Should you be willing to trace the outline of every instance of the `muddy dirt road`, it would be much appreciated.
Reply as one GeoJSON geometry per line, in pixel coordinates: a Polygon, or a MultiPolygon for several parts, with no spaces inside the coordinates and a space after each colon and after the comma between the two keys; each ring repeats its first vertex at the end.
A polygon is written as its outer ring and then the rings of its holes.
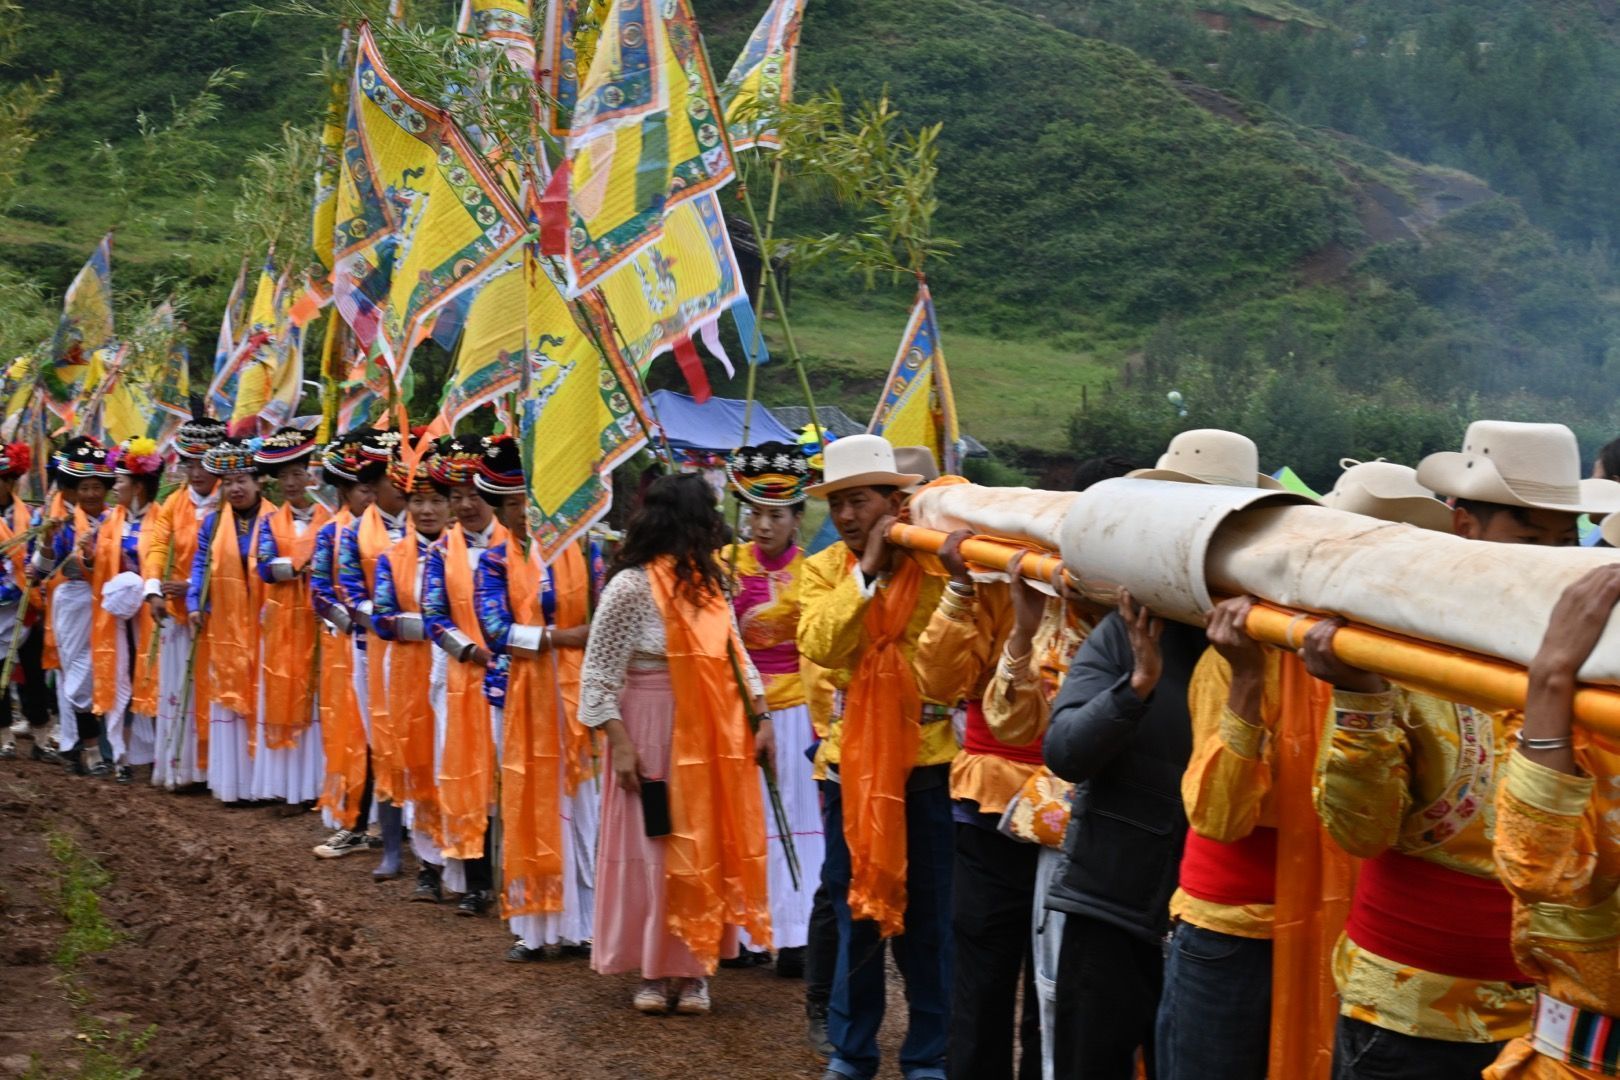
{"type": "MultiPolygon", "coordinates": [[[[138,1031],[155,1023],[157,1035],[134,1060],[151,1078],[514,1077],[571,1080],[707,1077],[731,1080],[822,1075],[803,1037],[802,982],[782,979],[769,969],[722,971],[713,983],[714,1012],[704,1018],[642,1017],[628,1008],[635,977],[598,977],[581,958],[515,965],[502,960],[511,939],[496,918],[457,918],[450,907],[406,903],[410,880],[372,884],[373,855],[320,862],[309,850],[325,836],[315,813],[280,818],[272,809],[228,809],[207,796],[173,796],[138,782],[129,786],[67,775],[58,767],[23,761],[0,764],[0,1046],[0,1076],[21,1075],[35,1053],[50,1075],[73,1075],[75,1014],[51,958],[66,926],[58,908],[49,833],[67,833],[112,875],[101,897],[105,917],[126,938],[81,966],[77,978],[90,1002],[77,1010],[138,1031]]],[[[899,1031],[885,1032],[886,1075],[899,1075],[892,1060],[899,1031]]]]}

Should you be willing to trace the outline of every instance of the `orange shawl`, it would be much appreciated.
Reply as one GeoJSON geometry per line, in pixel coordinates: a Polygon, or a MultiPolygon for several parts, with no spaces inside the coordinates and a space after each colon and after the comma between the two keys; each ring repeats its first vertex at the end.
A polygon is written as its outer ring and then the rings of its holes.
{"type": "MultiPolygon", "coordinates": [[[[41,670],[55,670],[60,668],[60,662],[56,646],[53,621],[48,617],[45,620],[45,634],[42,646],[41,670]]],[[[66,517],[66,503],[59,491],[52,494],[45,517],[48,519],[66,517]]],[[[48,614],[55,590],[60,584],[62,580],[60,573],[55,573],[43,583],[44,605],[48,614]]]]}
{"type": "Polygon", "coordinates": [[[754,758],[755,744],[733,664],[747,655],[734,629],[729,602],[722,592],[707,593],[697,607],[677,585],[671,559],[666,555],[646,567],[654,599],[663,618],[674,703],[669,785],[672,832],[665,842],[665,894],[668,930],[685,943],[708,973],[714,972],[725,925],[743,926],[756,946],[768,947],[772,936],[767,891],[766,833],[761,784],[754,758]]]}
{"type": "MultiPolygon", "coordinates": [[[[366,741],[353,679],[353,640],[350,632],[326,635],[323,639],[327,646],[320,671],[319,704],[326,769],[320,805],[342,828],[349,829],[356,825],[366,774],[366,741]]],[[[334,516],[335,535],[331,553],[332,565],[323,568],[336,578],[337,543],[342,533],[354,520],[353,513],[344,507],[334,516]]]]}
{"type": "Polygon", "coordinates": [[[1280,665],[1281,717],[1275,743],[1277,770],[1274,795],[1278,824],[1277,877],[1274,925],[1272,1020],[1269,1075],[1324,1080],[1330,1076],[1338,1005],[1331,967],[1332,952],[1346,921],[1354,886],[1355,861],[1332,841],[1316,816],[1312,793],[1317,751],[1332,701],[1332,686],[1309,676],[1299,658],[1285,654],[1280,665]]]}
{"type": "MultiPolygon", "coordinates": [[[[389,707],[387,677],[390,650],[389,644],[374,633],[368,633],[366,639],[367,661],[368,709],[370,720],[371,756],[376,799],[402,806],[403,775],[399,749],[399,729],[389,707]]],[[[358,527],[358,547],[368,595],[375,596],[378,560],[395,542],[389,534],[379,510],[373,504],[361,515],[358,527]]],[[[407,520],[407,535],[414,538],[407,520]]]]}
{"type": "Polygon", "coordinates": [[[883,938],[903,933],[907,898],[906,783],[920,744],[922,699],[911,666],[900,645],[916,606],[922,579],[921,564],[907,555],[889,581],[869,602],[863,619],[867,642],[845,694],[840,766],[844,817],[843,828],[852,863],[848,899],[853,918],[876,920],[883,938]]]}
{"type": "MultiPolygon", "coordinates": [[[[105,610],[101,602],[102,587],[124,569],[122,540],[127,514],[126,507],[118,506],[109,512],[98,533],[89,580],[93,596],[91,635],[92,655],[92,709],[103,716],[113,711],[117,703],[120,675],[118,668],[118,636],[124,632],[119,620],[105,610]]],[[[146,663],[154,623],[149,609],[144,606],[136,617],[137,631],[134,656],[126,658],[133,666],[130,711],[150,716],[155,714],[157,692],[155,667],[146,663]]],[[[143,533],[153,520],[156,504],[150,504],[143,515],[143,533]]],[[[84,514],[75,510],[76,529],[85,521],[84,514]]]]}
{"type": "MultiPolygon", "coordinates": [[[[415,826],[437,837],[441,831],[438,823],[437,796],[434,773],[434,717],[429,697],[434,647],[428,642],[394,641],[388,653],[387,707],[398,735],[399,799],[415,803],[415,826]]],[[[413,529],[387,551],[399,612],[420,614],[421,606],[417,585],[419,566],[418,536],[413,529]]]]}
{"type": "MultiPolygon", "coordinates": [[[[210,553],[210,577],[207,591],[208,611],[204,628],[211,662],[210,702],[248,718],[257,714],[257,693],[259,620],[263,599],[263,585],[255,570],[256,561],[251,550],[252,529],[248,532],[250,547],[245,562],[238,538],[235,511],[227,504],[221,505],[210,553]]],[[[269,515],[276,508],[266,500],[261,500],[254,521],[269,515]]]]}
{"type": "MultiPolygon", "coordinates": [[[[483,693],[483,667],[450,659],[447,670],[447,719],[445,743],[438,777],[444,852],[450,858],[473,859],[482,855],[490,807],[494,800],[494,751],[488,702],[483,693]]],[[[457,524],[448,531],[443,555],[447,596],[454,624],[462,634],[483,648],[486,644],[477,615],[469,550],[463,529],[457,524]]],[[[508,542],[506,530],[497,523],[490,538],[491,545],[508,542]]]]}
{"type": "Polygon", "coordinates": [[[317,503],[312,519],[302,535],[298,535],[291,503],[269,515],[269,526],[279,557],[289,558],[299,575],[289,581],[262,584],[264,599],[262,633],[267,644],[261,665],[266,746],[273,749],[292,748],[313,720],[315,673],[318,668],[317,629],[310,597],[309,581],[304,573],[312,558],[316,533],[331,515],[317,503]]]}
{"type": "MultiPolygon", "coordinates": [[[[14,496],[12,506],[12,517],[9,523],[3,514],[0,514],[0,543],[29,531],[31,525],[30,514],[26,503],[21,499],[14,496]]],[[[27,545],[19,545],[10,552],[8,557],[12,565],[12,581],[20,589],[27,589],[26,565],[27,561],[27,545]]]]}
{"type": "MultiPolygon", "coordinates": [[[[548,650],[535,657],[510,656],[509,681],[505,707],[501,755],[502,913],[506,918],[563,910],[562,810],[561,805],[563,730],[569,719],[562,702],[557,652],[548,650]]],[[[544,625],[541,569],[534,564],[535,544],[527,554],[510,538],[507,543],[507,598],[515,624],[544,625]]],[[[575,544],[562,551],[553,567],[557,626],[577,627],[585,622],[589,584],[584,558],[575,544]]]]}

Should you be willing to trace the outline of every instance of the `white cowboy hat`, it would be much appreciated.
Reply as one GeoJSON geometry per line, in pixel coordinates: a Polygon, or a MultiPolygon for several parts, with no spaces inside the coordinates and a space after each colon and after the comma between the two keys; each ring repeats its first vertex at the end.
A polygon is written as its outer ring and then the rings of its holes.
{"type": "Polygon", "coordinates": [[[1452,510],[1418,483],[1415,469],[1383,460],[1362,463],[1346,457],[1340,463],[1344,470],[1332,490],[1320,500],[1323,506],[1393,522],[1409,524],[1443,533],[1452,533],[1452,510]]]}
{"type": "Polygon", "coordinates": [[[915,473],[921,475],[921,480],[905,489],[905,494],[913,494],[922,486],[940,477],[940,471],[932,450],[924,446],[903,446],[894,448],[894,457],[897,469],[905,473],[915,473]]]}
{"type": "Polygon", "coordinates": [[[1136,470],[1126,474],[1131,478],[1164,480],[1238,487],[1254,487],[1282,491],[1284,486],[1272,477],[1259,472],[1257,448],[1252,440],[1240,434],[1219,429],[1196,429],[1176,434],[1154,468],[1136,470]]]}
{"type": "Polygon", "coordinates": [[[1429,455],[1418,466],[1415,477],[1422,486],[1448,497],[1503,505],[1599,516],[1620,511],[1620,485],[1611,481],[1583,478],[1578,444],[1572,431],[1562,424],[1477,421],[1468,426],[1462,452],[1442,452],[1429,455]]]}
{"type": "Polygon", "coordinates": [[[837,439],[827,445],[824,451],[823,482],[806,488],[807,494],[822,499],[835,492],[853,488],[886,486],[902,489],[921,482],[922,474],[900,472],[895,459],[895,452],[888,440],[879,435],[859,434],[837,439]]]}

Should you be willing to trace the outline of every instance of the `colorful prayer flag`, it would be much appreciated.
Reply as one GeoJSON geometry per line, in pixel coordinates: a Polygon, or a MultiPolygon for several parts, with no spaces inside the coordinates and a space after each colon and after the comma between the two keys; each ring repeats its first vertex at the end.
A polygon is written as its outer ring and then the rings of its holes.
{"type": "Polygon", "coordinates": [[[606,278],[663,233],[666,218],[677,206],[718,188],[732,178],[735,169],[722,139],[712,77],[702,52],[697,26],[685,0],[619,0],[609,11],[573,114],[565,166],[568,224],[561,251],[547,251],[564,256],[569,294],[577,295],[606,278]]]}
{"type": "Polygon", "coordinates": [[[548,563],[606,513],[611,503],[611,470],[646,443],[648,428],[636,377],[611,339],[599,301],[591,296],[574,301],[565,300],[561,275],[552,276],[547,263],[531,264],[517,277],[527,285],[528,348],[517,420],[530,496],[530,529],[548,563]]]}
{"type": "Polygon", "coordinates": [[[524,358],[527,287],[519,258],[511,257],[478,287],[464,323],[452,373],[441,398],[441,413],[454,423],[481,406],[518,388],[524,358]]]}
{"type": "Polygon", "coordinates": [[[578,98],[581,76],[589,70],[601,29],[611,0],[550,0],[546,8],[545,25],[536,78],[544,95],[543,120],[548,131],[558,137],[567,137],[578,98]]]}
{"type": "Polygon", "coordinates": [[[178,323],[172,303],[163,302],[107,363],[103,356],[111,350],[100,350],[92,359],[89,384],[99,388],[93,398],[99,411],[93,418],[104,438],[112,443],[144,436],[164,445],[182,422],[189,418],[189,356],[183,342],[183,327],[178,323]]]}
{"type": "Polygon", "coordinates": [[[933,452],[942,473],[957,474],[960,468],[960,436],[957,417],[931,295],[926,285],[922,283],[895,360],[868,430],[885,437],[895,446],[927,446],[933,452]]]}
{"type": "Polygon", "coordinates": [[[348,106],[349,79],[345,77],[350,42],[349,33],[345,30],[337,58],[324,114],[315,170],[311,241],[315,257],[329,276],[335,265],[334,237],[336,222],[338,185],[341,177],[348,106]]]}
{"type": "Polygon", "coordinates": [[[522,219],[470,143],[443,111],[406,93],[389,74],[369,30],[362,28],[351,89],[342,167],[336,200],[334,292],[336,304],[365,352],[377,347],[397,382],[403,378],[412,348],[426,336],[433,312],[461,292],[476,285],[524,235],[522,219]]]}
{"type": "Polygon", "coordinates": [[[779,133],[771,126],[769,112],[773,107],[791,101],[798,44],[805,0],[772,0],[720,89],[719,96],[730,131],[734,151],[738,152],[758,147],[778,148],[781,142],[779,133]]]}
{"type": "Polygon", "coordinates": [[[624,269],[607,277],[598,287],[622,337],[625,355],[643,377],[657,357],[714,325],[726,310],[743,298],[743,283],[717,196],[711,193],[678,205],[668,216],[661,235],[630,257],[624,269]]]}
{"type": "Polygon", "coordinates": [[[95,351],[111,344],[114,338],[113,305],[110,276],[112,234],[108,233],[70,285],[64,296],[63,312],[51,344],[51,361],[41,367],[39,374],[50,407],[61,416],[71,415],[87,374],[90,357],[95,351]]]}
{"type": "Polygon", "coordinates": [[[215,416],[228,416],[234,404],[235,392],[235,362],[238,344],[238,329],[245,316],[244,307],[247,263],[244,259],[224,309],[213,361],[213,376],[210,383],[207,399],[215,416]]]}
{"type": "Polygon", "coordinates": [[[229,417],[228,425],[233,436],[257,435],[259,415],[270,401],[274,370],[274,340],[278,330],[277,297],[280,287],[273,276],[273,267],[267,263],[260,273],[249,315],[247,332],[231,364],[236,380],[236,390],[229,417]]]}
{"type": "Polygon", "coordinates": [[[536,49],[533,19],[529,0],[463,0],[457,27],[458,32],[476,36],[501,44],[514,67],[521,71],[532,73],[535,67],[536,49]]]}

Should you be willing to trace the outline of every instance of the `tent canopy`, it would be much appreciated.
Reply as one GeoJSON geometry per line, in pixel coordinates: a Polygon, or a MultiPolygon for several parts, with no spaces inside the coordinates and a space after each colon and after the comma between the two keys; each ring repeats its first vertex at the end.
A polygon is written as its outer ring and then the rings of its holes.
{"type": "MultiPolygon", "coordinates": [[[[714,397],[699,405],[690,395],[667,390],[657,390],[651,396],[653,411],[673,449],[700,450],[723,453],[737,448],[741,441],[746,401],[714,397]]],[[[783,425],[768,409],[756,403],[749,427],[748,442],[754,444],[773,441],[796,443],[799,435],[783,425]]]]}

